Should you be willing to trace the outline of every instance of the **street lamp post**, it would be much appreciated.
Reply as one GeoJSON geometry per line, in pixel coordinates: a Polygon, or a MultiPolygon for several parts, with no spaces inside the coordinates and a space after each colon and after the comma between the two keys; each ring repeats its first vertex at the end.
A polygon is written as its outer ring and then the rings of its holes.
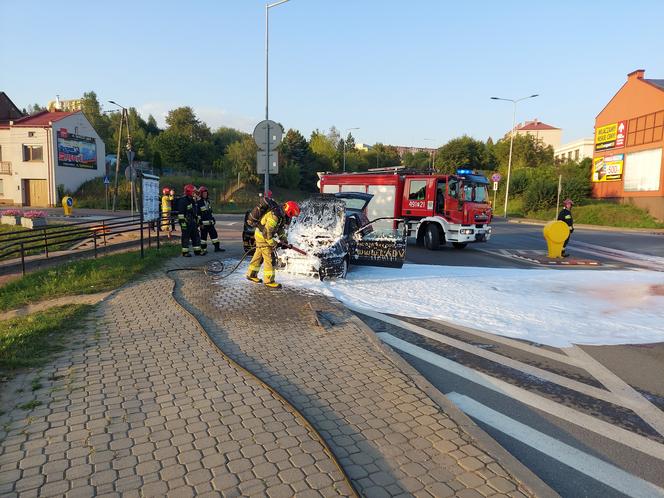
{"type": "Polygon", "coordinates": [[[505,199],[504,212],[504,216],[507,220],[508,200],[509,190],[511,171],[511,167],[513,147],[513,143],[515,131],[516,121],[516,104],[521,101],[524,100],[537,97],[539,94],[534,94],[529,96],[517,99],[512,99],[495,97],[491,97],[492,100],[499,100],[508,101],[513,103],[513,120],[511,132],[510,142],[510,146],[508,162],[508,168],[505,199]]]}
{"type": "MultiPolygon", "coordinates": [[[[343,171],[345,174],[346,168],[346,138],[344,138],[344,143],[343,141],[344,146],[343,151],[343,171]]],[[[352,128],[346,128],[344,131],[345,134],[351,130],[358,130],[361,128],[357,127],[350,127],[352,128]]]]}
{"type": "MultiPolygon", "coordinates": [[[[128,109],[114,101],[110,100],[108,102],[120,108],[121,110],[121,116],[117,149],[114,188],[114,192],[112,209],[115,213],[116,209],[116,202],[118,194],[119,170],[121,159],[120,153],[122,133],[123,121],[125,121],[127,133],[127,151],[131,150],[132,145],[129,124],[129,119],[127,110],[128,109]]],[[[132,183],[132,217],[133,215],[133,181],[132,183]]],[[[132,170],[132,165],[130,162],[130,174],[132,170]]]]}
{"type": "MultiPolygon", "coordinates": [[[[281,0],[270,4],[266,2],[265,9],[265,120],[269,121],[269,9],[285,3],[290,0],[281,0]]],[[[269,189],[269,174],[270,140],[270,129],[269,124],[266,127],[266,149],[267,162],[264,180],[264,195],[267,197],[269,189]]]]}

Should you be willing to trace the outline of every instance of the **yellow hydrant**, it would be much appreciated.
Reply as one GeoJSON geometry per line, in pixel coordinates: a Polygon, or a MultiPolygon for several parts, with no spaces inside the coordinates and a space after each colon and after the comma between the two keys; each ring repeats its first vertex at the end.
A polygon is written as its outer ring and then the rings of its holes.
{"type": "Polygon", "coordinates": [[[548,253],[548,258],[562,258],[563,244],[570,234],[569,226],[564,221],[551,221],[544,226],[543,231],[544,237],[547,243],[548,253]]]}
{"type": "Polygon", "coordinates": [[[73,211],[73,198],[69,196],[64,196],[62,200],[62,204],[65,216],[71,216],[73,211]]]}

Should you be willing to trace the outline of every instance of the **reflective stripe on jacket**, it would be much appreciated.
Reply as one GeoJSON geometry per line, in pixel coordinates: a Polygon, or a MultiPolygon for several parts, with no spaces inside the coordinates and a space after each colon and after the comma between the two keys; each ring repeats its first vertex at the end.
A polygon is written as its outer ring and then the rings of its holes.
{"type": "Polygon", "coordinates": [[[271,211],[269,211],[260,219],[260,223],[264,228],[264,232],[257,228],[255,231],[255,238],[257,247],[260,245],[274,246],[276,243],[273,238],[276,233],[281,238],[283,238],[283,224],[278,216],[271,211]]]}

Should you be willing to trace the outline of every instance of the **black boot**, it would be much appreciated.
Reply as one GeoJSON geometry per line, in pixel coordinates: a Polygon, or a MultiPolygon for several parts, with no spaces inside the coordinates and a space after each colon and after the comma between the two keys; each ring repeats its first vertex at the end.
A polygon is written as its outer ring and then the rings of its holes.
{"type": "Polygon", "coordinates": [[[225,250],[224,248],[220,247],[220,243],[219,242],[215,242],[214,245],[214,252],[224,252],[225,250]]]}

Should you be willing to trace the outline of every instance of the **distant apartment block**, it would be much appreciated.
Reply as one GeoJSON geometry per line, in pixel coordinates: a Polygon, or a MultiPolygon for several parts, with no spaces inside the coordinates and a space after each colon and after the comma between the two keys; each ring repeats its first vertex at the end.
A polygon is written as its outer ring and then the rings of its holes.
{"type": "Polygon", "coordinates": [[[594,138],[583,138],[578,140],[564,144],[554,149],[554,160],[558,163],[573,161],[577,162],[587,158],[592,158],[594,149],[594,138]]]}

